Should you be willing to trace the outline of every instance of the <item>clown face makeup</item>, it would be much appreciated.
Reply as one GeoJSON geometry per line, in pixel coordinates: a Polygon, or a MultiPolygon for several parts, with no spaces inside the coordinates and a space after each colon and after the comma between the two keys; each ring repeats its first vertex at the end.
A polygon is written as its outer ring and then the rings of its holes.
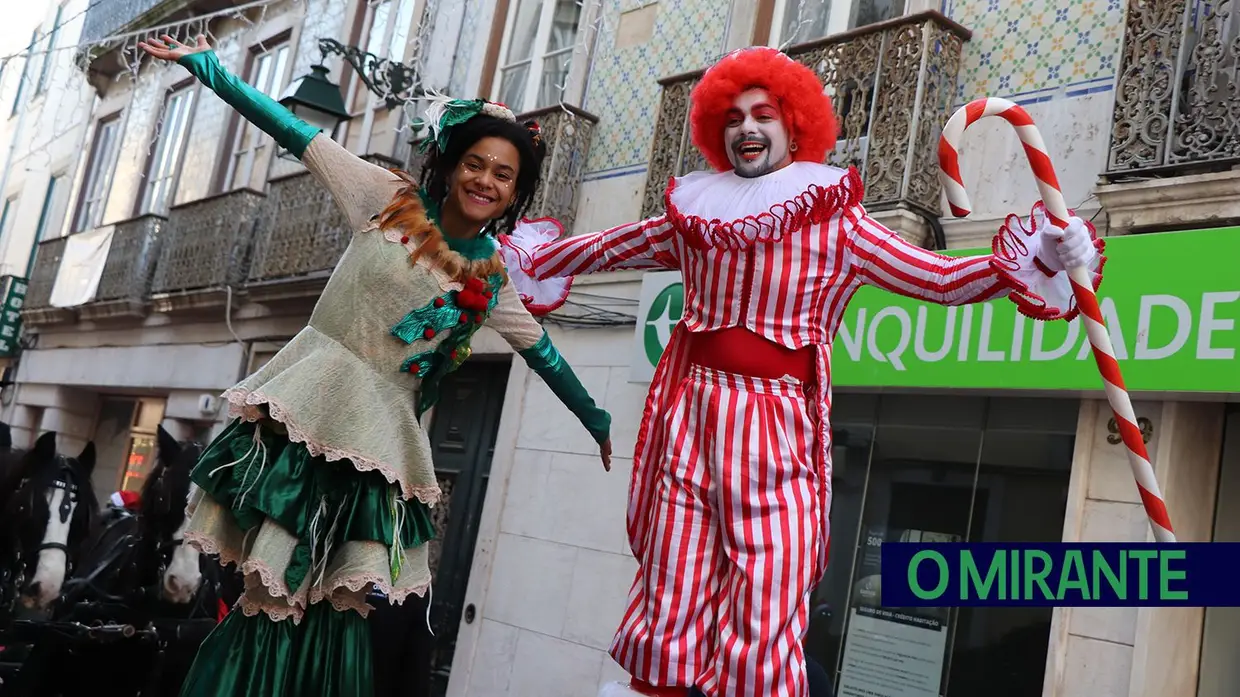
{"type": "Polygon", "coordinates": [[[728,157],[737,175],[747,178],[759,177],[784,167],[791,163],[791,149],[788,131],[777,102],[765,89],[755,88],[741,93],[734,102],[724,130],[724,141],[728,148],[728,157]]]}

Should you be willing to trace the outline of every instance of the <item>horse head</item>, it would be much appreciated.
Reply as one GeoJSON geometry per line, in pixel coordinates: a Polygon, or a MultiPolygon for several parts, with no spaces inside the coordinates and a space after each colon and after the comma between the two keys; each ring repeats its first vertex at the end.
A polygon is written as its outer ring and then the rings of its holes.
{"type": "Polygon", "coordinates": [[[99,512],[91,480],[96,457],[94,444],[89,442],[76,458],[57,453],[54,431],[41,435],[29,451],[11,451],[0,454],[6,476],[5,486],[0,489],[3,505],[0,509],[0,531],[4,532],[3,550],[0,557],[11,577],[7,581],[18,594],[21,603],[27,610],[46,611],[60,594],[66,578],[72,571],[82,543],[89,535],[99,512]]]}
{"type": "Polygon", "coordinates": [[[196,549],[183,543],[189,520],[186,514],[186,506],[192,487],[190,473],[203,449],[203,445],[193,442],[179,442],[161,426],[157,433],[158,453],[156,465],[148,477],[141,496],[143,535],[143,542],[147,550],[147,556],[158,578],[162,599],[179,604],[188,604],[195,598],[202,580],[201,555],[196,549]]]}

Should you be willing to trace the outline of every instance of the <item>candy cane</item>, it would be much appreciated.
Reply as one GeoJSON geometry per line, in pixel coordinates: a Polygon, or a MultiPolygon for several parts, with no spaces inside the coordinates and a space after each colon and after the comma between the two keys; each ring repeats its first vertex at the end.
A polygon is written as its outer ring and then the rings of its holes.
{"type": "MultiPolygon", "coordinates": [[[[1068,268],[1068,274],[1104,385],[1106,394],[1128,453],[1128,457],[1155,539],[1159,542],[1175,542],[1175,537],[1128,393],[1125,387],[1088,270],[1084,267],[1068,268]]],[[[970,214],[970,205],[959,171],[959,144],[966,128],[984,117],[999,116],[1011,124],[1017,132],[1036,178],[1049,221],[1062,229],[1066,227],[1070,216],[1053,167],[1042,138],[1029,115],[1023,108],[1005,99],[985,98],[974,100],[955,112],[944,127],[939,143],[940,179],[953,214],[958,218],[970,214]]]]}

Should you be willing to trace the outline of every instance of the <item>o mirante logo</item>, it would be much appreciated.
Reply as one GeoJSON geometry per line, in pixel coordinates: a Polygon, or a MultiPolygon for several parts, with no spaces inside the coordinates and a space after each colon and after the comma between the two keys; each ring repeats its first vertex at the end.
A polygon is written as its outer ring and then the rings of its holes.
{"type": "Polygon", "coordinates": [[[888,608],[982,606],[1137,606],[1240,607],[1240,584],[1234,583],[1240,568],[1240,543],[1191,543],[1157,544],[1088,543],[1008,544],[974,543],[887,543],[881,549],[881,606],[888,608]]]}

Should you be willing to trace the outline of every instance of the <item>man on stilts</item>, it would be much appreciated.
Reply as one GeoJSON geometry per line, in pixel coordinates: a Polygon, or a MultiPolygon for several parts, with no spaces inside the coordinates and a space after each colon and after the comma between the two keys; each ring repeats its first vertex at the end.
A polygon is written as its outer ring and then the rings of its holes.
{"type": "Polygon", "coordinates": [[[773,49],[753,48],[733,52],[707,71],[692,93],[692,140],[718,172],[689,174],[669,184],[663,216],[561,241],[527,238],[505,240],[526,273],[539,279],[627,268],[681,269],[685,279],[685,310],[654,375],[639,431],[628,506],[628,534],[639,567],[611,655],[633,678],[630,686],[608,685],[603,695],[685,695],[693,686],[709,697],[805,697],[804,637],[810,594],[826,567],[831,497],[830,345],[849,299],[863,283],[944,306],[980,302],[1008,295],[1030,318],[1071,318],[1076,312],[1065,267],[1087,264],[1099,283],[1103,248],[1086,222],[1073,217],[1065,230],[1049,226],[1039,205],[1026,226],[1013,215],[1000,231],[991,254],[951,259],[910,244],[866,215],[860,174],[821,164],[834,144],[837,127],[829,99],[814,72],[773,49]]]}

